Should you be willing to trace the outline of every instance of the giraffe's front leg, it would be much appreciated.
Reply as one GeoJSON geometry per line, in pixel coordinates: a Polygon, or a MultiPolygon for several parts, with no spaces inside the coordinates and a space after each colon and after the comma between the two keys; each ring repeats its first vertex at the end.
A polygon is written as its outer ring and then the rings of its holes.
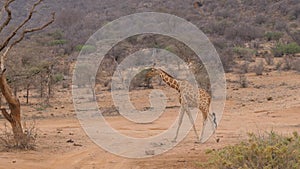
{"type": "Polygon", "coordinates": [[[194,132],[196,136],[196,139],[198,139],[194,142],[196,143],[200,143],[200,139],[198,134],[196,130],[195,124],[191,113],[189,109],[187,107],[186,111],[190,121],[193,127],[194,132]]]}
{"type": "Polygon", "coordinates": [[[176,138],[177,140],[179,130],[182,123],[184,113],[184,109],[182,108],[181,108],[178,121],[178,125],[175,137],[174,138],[172,141],[172,142],[176,142],[176,138]]]}

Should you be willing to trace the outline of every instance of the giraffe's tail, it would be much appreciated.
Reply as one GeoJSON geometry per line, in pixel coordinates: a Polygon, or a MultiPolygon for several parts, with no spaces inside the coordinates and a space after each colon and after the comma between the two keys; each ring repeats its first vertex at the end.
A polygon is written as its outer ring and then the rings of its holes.
{"type": "Polygon", "coordinates": [[[209,116],[211,116],[211,120],[213,124],[215,129],[217,128],[218,124],[217,123],[216,114],[214,112],[209,116]]]}

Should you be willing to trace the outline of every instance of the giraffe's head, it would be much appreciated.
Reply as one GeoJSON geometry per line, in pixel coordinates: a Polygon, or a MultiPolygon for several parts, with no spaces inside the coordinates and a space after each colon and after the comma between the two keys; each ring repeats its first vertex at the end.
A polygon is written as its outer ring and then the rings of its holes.
{"type": "Polygon", "coordinates": [[[150,78],[160,74],[160,73],[157,69],[153,68],[149,68],[148,73],[147,71],[146,77],[150,78]]]}

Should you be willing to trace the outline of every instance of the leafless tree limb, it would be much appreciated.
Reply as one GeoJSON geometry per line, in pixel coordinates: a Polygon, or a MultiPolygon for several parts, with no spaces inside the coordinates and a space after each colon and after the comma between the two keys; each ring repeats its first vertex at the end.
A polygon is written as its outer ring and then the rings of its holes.
{"type": "MultiPolygon", "coordinates": [[[[4,68],[4,63],[7,56],[7,54],[13,47],[14,46],[23,40],[26,34],[41,30],[45,28],[55,21],[55,13],[52,13],[52,15],[51,20],[50,20],[43,25],[42,26],[23,30],[23,31],[17,39],[8,46],[9,43],[13,37],[15,37],[20,30],[22,28],[23,28],[26,23],[31,19],[33,14],[35,11],[36,6],[40,4],[43,0],[38,0],[32,7],[27,18],[18,26],[16,28],[7,38],[0,46],[0,51],[1,51],[6,47],[7,47],[5,51],[1,57],[0,62],[0,67],[2,71],[4,68]]],[[[4,8],[7,9],[8,12],[7,12],[10,16],[8,22],[8,24],[10,19],[11,21],[11,12],[8,8],[8,6],[4,8]]],[[[15,0],[8,0],[7,3],[8,4],[15,0]]]]}
{"type": "Polygon", "coordinates": [[[4,8],[7,14],[7,17],[5,21],[1,24],[0,28],[0,32],[8,25],[12,17],[12,15],[11,10],[8,8],[10,4],[11,3],[15,0],[6,0],[5,5],[4,3],[4,8]]]}
{"type": "Polygon", "coordinates": [[[9,46],[12,47],[24,39],[25,35],[28,33],[30,33],[41,30],[45,28],[50,25],[50,24],[54,22],[55,18],[55,13],[52,13],[52,17],[50,21],[49,21],[43,25],[39,27],[29,29],[25,29],[21,34],[22,35],[9,46]]]}
{"type": "Polygon", "coordinates": [[[27,17],[20,25],[15,28],[15,29],[6,39],[0,46],[0,51],[1,51],[8,45],[10,41],[18,32],[21,28],[23,28],[26,23],[28,23],[28,22],[32,17],[32,16],[35,11],[36,6],[40,4],[43,0],[39,0],[35,3],[34,4],[31,9],[28,16],[27,17]]]}
{"type": "Polygon", "coordinates": [[[14,121],[13,120],[11,116],[6,110],[5,108],[0,108],[1,111],[4,117],[10,122],[14,121]]]}

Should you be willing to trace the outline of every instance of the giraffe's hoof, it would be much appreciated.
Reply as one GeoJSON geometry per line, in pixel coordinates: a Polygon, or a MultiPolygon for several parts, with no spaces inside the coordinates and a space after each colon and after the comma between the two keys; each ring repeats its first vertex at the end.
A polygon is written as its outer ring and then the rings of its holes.
{"type": "Polygon", "coordinates": [[[176,139],[174,139],[170,142],[175,143],[177,142],[176,139]]]}
{"type": "Polygon", "coordinates": [[[201,142],[202,141],[198,140],[193,143],[197,144],[200,144],[201,142]]]}

